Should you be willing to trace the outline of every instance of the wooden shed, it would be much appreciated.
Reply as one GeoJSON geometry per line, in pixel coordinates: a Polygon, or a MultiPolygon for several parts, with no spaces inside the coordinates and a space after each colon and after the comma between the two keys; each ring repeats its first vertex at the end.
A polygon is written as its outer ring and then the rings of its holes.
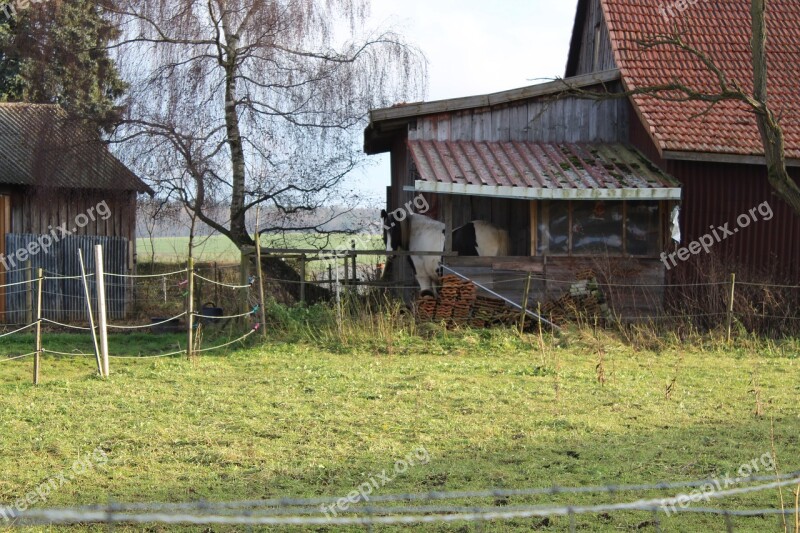
{"type": "MultiPolygon", "coordinates": [[[[533,298],[546,302],[567,290],[589,269],[600,278],[616,313],[628,317],[652,316],[661,310],[667,275],[688,267],[697,256],[675,268],[662,255],[699,238],[715,225],[724,225],[771,197],[777,222],[753,227],[714,247],[712,254],[751,268],[769,268],[797,272],[798,265],[800,221],[782,203],[771,196],[754,118],[743,108],[726,104],[697,119],[698,103],[665,102],[645,96],[591,99],[579,92],[612,92],[664,82],[687,59],[678,51],[637,50],[639,41],[672,27],[647,0],[579,0],[565,79],[497,93],[373,110],[364,136],[367,154],[391,153],[391,184],[387,193],[387,209],[401,208],[417,194],[425,194],[432,208],[428,215],[443,221],[449,230],[473,219],[485,219],[510,231],[512,258],[445,258],[445,262],[515,301],[520,301],[525,272],[538,273],[533,298]],[[673,220],[679,206],[681,242],[672,242],[673,220]]],[[[729,2],[712,9],[694,8],[696,26],[704,28],[699,46],[719,50],[738,50],[743,53],[720,54],[724,66],[741,79],[750,79],[747,46],[747,4],[729,2]],[[742,35],[720,30],[741,18],[742,35]]],[[[800,72],[788,77],[779,72],[770,86],[785,109],[790,166],[800,161],[800,124],[796,115],[800,105],[800,72]]],[[[774,69],[780,69],[781,51],[800,48],[800,4],[779,0],[770,5],[783,16],[770,18],[770,24],[779,24],[774,69]]],[[[709,83],[707,75],[690,70],[691,83],[709,83]]],[[[408,280],[409,271],[399,268],[397,277],[408,280]]],[[[796,62],[786,68],[793,73],[799,69],[796,62]]]]}
{"type": "MultiPolygon", "coordinates": [[[[2,103],[0,107],[0,255],[0,280],[8,283],[24,280],[23,267],[44,268],[54,274],[72,273],[76,270],[77,248],[85,248],[87,252],[94,243],[104,243],[115,252],[109,256],[107,267],[111,272],[126,272],[132,270],[135,254],[136,200],[138,194],[153,192],[145,183],[111,154],[95,132],[69,117],[60,106],[22,103],[2,103]],[[47,240],[53,241],[47,250],[30,244],[47,240]]],[[[10,288],[0,300],[0,311],[6,320],[21,306],[19,292],[10,288]]],[[[51,290],[68,300],[74,290],[52,285],[51,290]]],[[[77,306],[64,302],[51,302],[51,308],[64,309],[77,306]]]]}

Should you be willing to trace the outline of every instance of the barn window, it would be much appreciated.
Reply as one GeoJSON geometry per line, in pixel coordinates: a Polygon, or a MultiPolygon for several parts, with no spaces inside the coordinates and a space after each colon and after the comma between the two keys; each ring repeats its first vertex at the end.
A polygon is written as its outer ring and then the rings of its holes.
{"type": "Polygon", "coordinates": [[[661,250],[661,203],[656,201],[598,201],[559,201],[539,202],[537,221],[537,253],[552,255],[626,255],[646,257],[656,257],[661,250]]]}

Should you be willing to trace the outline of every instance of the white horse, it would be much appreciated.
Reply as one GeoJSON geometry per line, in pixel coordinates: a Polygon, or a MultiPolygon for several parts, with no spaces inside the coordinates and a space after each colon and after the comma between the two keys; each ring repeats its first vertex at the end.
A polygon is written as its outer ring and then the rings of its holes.
{"type": "MultiPolygon", "coordinates": [[[[384,209],[381,213],[384,226],[383,237],[387,252],[402,250],[412,252],[443,252],[445,243],[445,224],[425,216],[413,213],[400,218],[394,213],[387,213],[384,209]]],[[[507,232],[494,226],[487,221],[475,220],[453,230],[452,239],[453,250],[460,256],[507,256],[509,248],[509,237],[507,232]]],[[[436,286],[440,279],[439,270],[442,256],[411,254],[409,258],[422,294],[436,295],[436,286]]]]}

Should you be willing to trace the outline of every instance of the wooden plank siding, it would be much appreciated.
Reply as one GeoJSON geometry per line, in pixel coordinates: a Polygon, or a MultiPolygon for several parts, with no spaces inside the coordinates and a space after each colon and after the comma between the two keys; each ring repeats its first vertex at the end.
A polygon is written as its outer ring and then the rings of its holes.
{"type": "Polygon", "coordinates": [[[594,142],[628,142],[629,106],[625,99],[611,99],[599,101],[576,98],[565,98],[556,100],[541,100],[420,117],[416,122],[409,127],[408,140],[458,141],[516,141],[585,143],[594,142]]]}
{"type": "Polygon", "coordinates": [[[590,0],[585,9],[579,6],[580,11],[575,23],[582,26],[574,28],[575,36],[580,38],[580,45],[575,57],[571,57],[566,75],[571,76],[580,75],[617,68],[610,37],[599,0],[590,0]]]}
{"type": "Polygon", "coordinates": [[[75,235],[91,235],[115,237],[123,237],[130,240],[135,240],[135,208],[136,192],[47,189],[38,189],[20,188],[11,193],[11,232],[29,234],[45,234],[50,232],[50,228],[56,228],[67,222],[67,230],[77,229],[75,235]],[[80,228],[75,224],[77,215],[86,215],[93,212],[95,220],[90,219],[84,227],[80,228]],[[103,221],[97,213],[97,206],[103,202],[108,206],[109,216],[103,221]]]}

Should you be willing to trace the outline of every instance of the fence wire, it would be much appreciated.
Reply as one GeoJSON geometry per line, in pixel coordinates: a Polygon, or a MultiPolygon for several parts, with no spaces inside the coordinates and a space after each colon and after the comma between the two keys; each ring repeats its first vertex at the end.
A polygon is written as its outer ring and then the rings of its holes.
{"type": "MultiPolygon", "coordinates": [[[[666,490],[670,488],[700,486],[711,480],[643,485],[536,489],[445,492],[376,496],[368,502],[359,501],[346,511],[323,516],[325,509],[317,506],[342,500],[338,498],[277,499],[237,502],[214,502],[119,504],[25,511],[15,516],[15,525],[94,523],[138,523],[213,525],[292,525],[296,526],[395,525],[490,521],[562,516],[573,518],[580,515],[618,512],[681,513],[696,513],[743,517],[794,514],[796,509],[729,509],[684,506],[686,495],[681,494],[665,498],[640,498],[629,502],[586,505],[506,505],[482,506],[478,505],[376,506],[376,502],[440,501],[505,495],[559,495],[592,492],[614,493],[651,490],[666,490]]],[[[778,476],[776,481],[750,486],[703,493],[703,498],[717,500],[775,489],[800,483],[800,474],[778,476]]],[[[763,476],[748,478],[749,482],[776,478],[763,476]]]]}

